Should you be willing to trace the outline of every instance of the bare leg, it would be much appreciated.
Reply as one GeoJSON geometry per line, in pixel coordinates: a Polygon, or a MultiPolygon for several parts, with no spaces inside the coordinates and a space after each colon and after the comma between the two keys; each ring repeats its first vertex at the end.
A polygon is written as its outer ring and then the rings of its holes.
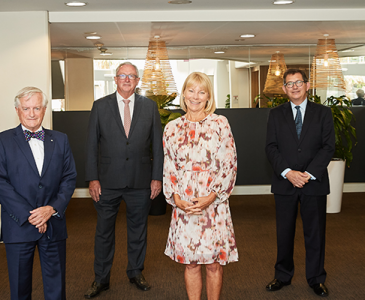
{"type": "Polygon", "coordinates": [[[222,286],[223,276],[223,267],[218,263],[214,263],[212,264],[207,264],[206,267],[206,282],[207,296],[208,300],[218,300],[220,297],[221,290],[222,286]]]}
{"type": "Polygon", "coordinates": [[[185,280],[186,288],[189,300],[201,300],[202,282],[201,265],[195,264],[188,264],[190,265],[186,265],[185,272],[185,280]]]}

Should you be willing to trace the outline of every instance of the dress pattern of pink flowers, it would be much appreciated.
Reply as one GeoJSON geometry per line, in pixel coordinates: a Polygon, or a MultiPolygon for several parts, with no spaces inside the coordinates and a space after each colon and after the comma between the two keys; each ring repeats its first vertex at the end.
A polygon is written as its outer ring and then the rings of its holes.
{"type": "Polygon", "coordinates": [[[235,144],[228,121],[225,117],[211,114],[199,122],[191,122],[184,116],[168,123],[165,128],[163,141],[164,147],[164,164],[163,187],[166,201],[173,206],[172,215],[165,254],[177,262],[187,264],[208,264],[216,262],[224,265],[230,262],[238,261],[238,255],[228,199],[234,187],[237,170],[237,160],[235,144]],[[182,200],[192,202],[192,198],[207,196],[213,191],[218,195],[213,203],[205,209],[201,215],[188,215],[174,204],[173,193],[178,194],[182,200]]]}

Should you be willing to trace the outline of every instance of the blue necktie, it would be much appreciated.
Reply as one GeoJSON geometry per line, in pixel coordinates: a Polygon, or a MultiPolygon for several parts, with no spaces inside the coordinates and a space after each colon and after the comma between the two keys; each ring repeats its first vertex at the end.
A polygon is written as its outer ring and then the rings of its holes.
{"type": "Polygon", "coordinates": [[[302,117],[301,113],[300,106],[295,106],[296,110],[297,108],[297,113],[295,119],[295,124],[298,137],[299,139],[300,137],[300,136],[302,128],[302,117]]]}

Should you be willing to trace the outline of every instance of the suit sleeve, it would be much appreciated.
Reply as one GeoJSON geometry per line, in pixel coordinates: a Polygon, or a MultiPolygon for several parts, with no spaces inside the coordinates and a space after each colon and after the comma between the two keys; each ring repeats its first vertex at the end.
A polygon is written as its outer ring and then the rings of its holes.
{"type": "Polygon", "coordinates": [[[97,105],[97,101],[94,101],[89,120],[86,147],[86,156],[85,171],[86,181],[99,180],[98,171],[98,147],[100,135],[99,124],[98,112],[97,105]]]}
{"type": "Polygon", "coordinates": [[[163,179],[163,157],[162,134],[162,128],[160,116],[158,111],[157,104],[153,102],[153,113],[152,136],[152,151],[153,155],[152,176],[152,180],[157,180],[162,181],[163,179]]]}
{"type": "Polygon", "coordinates": [[[321,180],[333,155],[335,151],[335,136],[333,120],[332,113],[331,109],[327,107],[323,107],[325,111],[322,125],[322,133],[321,131],[322,139],[322,143],[321,147],[315,156],[312,160],[308,165],[306,171],[313,175],[318,181],[322,181],[321,180]]]}
{"type": "Polygon", "coordinates": [[[51,206],[58,212],[60,218],[63,218],[67,207],[70,200],[74,192],[76,185],[76,180],[77,174],[74,160],[67,136],[66,135],[64,145],[64,155],[63,164],[60,168],[62,167],[62,178],[60,182],[58,192],[55,198],[52,199],[49,204],[51,206]]]}
{"type": "Polygon", "coordinates": [[[16,223],[21,226],[26,222],[28,222],[28,217],[30,216],[30,212],[33,208],[26,199],[16,192],[14,188],[11,184],[8,176],[6,155],[3,143],[0,139],[0,203],[3,208],[16,223]]]}
{"type": "Polygon", "coordinates": [[[280,152],[278,148],[277,134],[276,121],[276,117],[274,111],[270,110],[267,126],[266,146],[265,149],[267,157],[273,168],[275,174],[280,178],[282,178],[281,174],[285,169],[290,168],[288,164],[280,152]]]}

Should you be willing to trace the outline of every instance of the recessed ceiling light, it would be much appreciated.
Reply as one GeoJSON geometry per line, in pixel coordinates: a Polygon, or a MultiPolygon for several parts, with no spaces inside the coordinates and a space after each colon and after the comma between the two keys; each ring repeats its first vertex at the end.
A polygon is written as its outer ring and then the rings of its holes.
{"type": "Polygon", "coordinates": [[[70,2],[65,3],[66,6],[75,7],[79,7],[86,6],[87,4],[86,2],[74,1],[70,2]]]}
{"type": "Polygon", "coordinates": [[[224,51],[216,51],[213,53],[218,54],[222,54],[226,52],[224,51]]]}
{"type": "Polygon", "coordinates": [[[192,3],[192,1],[184,0],[171,0],[173,1],[168,1],[169,4],[188,4],[192,3]]]}
{"type": "Polygon", "coordinates": [[[92,35],[90,36],[86,36],[86,39],[92,40],[96,40],[101,38],[101,37],[96,35],[92,35]]]}
{"type": "Polygon", "coordinates": [[[244,38],[252,38],[256,36],[253,34],[244,34],[239,37],[244,38]]]}
{"type": "Polygon", "coordinates": [[[294,1],[288,0],[276,0],[272,3],[275,5],[286,5],[294,3],[294,1]]]}
{"type": "Polygon", "coordinates": [[[354,49],[348,49],[347,50],[343,50],[340,52],[354,52],[354,49]]]}
{"type": "Polygon", "coordinates": [[[105,48],[101,48],[100,51],[101,51],[100,54],[102,56],[108,56],[113,54],[114,53],[108,52],[106,51],[109,49],[105,48]]]}

